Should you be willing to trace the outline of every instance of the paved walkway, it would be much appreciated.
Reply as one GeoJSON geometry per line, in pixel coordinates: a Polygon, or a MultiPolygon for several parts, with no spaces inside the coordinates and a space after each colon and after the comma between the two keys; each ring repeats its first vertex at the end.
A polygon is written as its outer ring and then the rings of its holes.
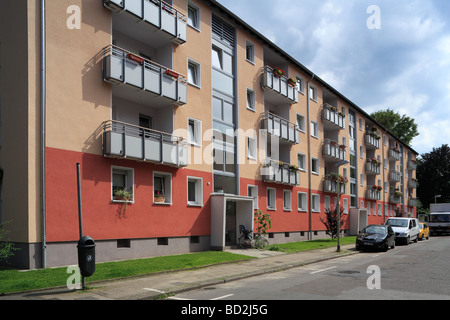
{"type": "Polygon", "coordinates": [[[341,252],[337,253],[335,247],[291,254],[268,251],[250,250],[226,250],[232,252],[256,257],[259,259],[235,263],[226,263],[193,270],[169,272],[134,278],[94,283],[88,283],[89,290],[84,291],[78,290],[74,291],[66,288],[59,288],[19,294],[0,297],[0,300],[106,300],[124,300],[153,299],[163,294],[174,294],[203,287],[237,280],[258,275],[280,271],[351,254],[358,253],[354,249],[354,244],[341,246],[341,252]]]}

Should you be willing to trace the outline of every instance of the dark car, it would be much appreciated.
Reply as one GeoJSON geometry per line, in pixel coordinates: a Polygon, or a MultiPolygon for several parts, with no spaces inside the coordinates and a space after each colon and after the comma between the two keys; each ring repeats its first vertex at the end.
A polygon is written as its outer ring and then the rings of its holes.
{"type": "Polygon", "coordinates": [[[371,249],[375,250],[380,249],[386,251],[390,248],[395,248],[395,234],[391,226],[387,225],[369,225],[364,228],[359,234],[356,240],[356,249],[360,250],[371,249]]]}

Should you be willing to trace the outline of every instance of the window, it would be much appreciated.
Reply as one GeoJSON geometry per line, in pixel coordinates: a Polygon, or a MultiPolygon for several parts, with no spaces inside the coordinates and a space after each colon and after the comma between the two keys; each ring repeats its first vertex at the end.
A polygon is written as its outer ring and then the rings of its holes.
{"type": "Polygon", "coordinates": [[[382,214],[382,204],[378,204],[378,215],[381,216],[382,214]]]}
{"type": "Polygon", "coordinates": [[[307,210],[307,194],[302,192],[298,192],[298,211],[306,212],[307,210]]]}
{"type": "Polygon", "coordinates": [[[315,100],[313,101],[317,101],[317,89],[315,87],[311,86],[310,87],[310,99],[315,100]]]}
{"type": "Polygon", "coordinates": [[[256,96],[254,91],[250,89],[247,88],[247,108],[253,111],[256,111],[256,96]]]}
{"type": "Polygon", "coordinates": [[[283,209],[287,211],[291,211],[292,210],[291,199],[291,191],[289,190],[283,190],[283,209]]]}
{"type": "Polygon", "coordinates": [[[255,138],[247,137],[247,141],[248,157],[249,159],[256,160],[256,149],[257,142],[255,138]]]}
{"type": "Polygon", "coordinates": [[[253,43],[246,41],[246,60],[252,63],[254,63],[254,59],[255,51],[253,43]]]}
{"type": "Polygon", "coordinates": [[[201,84],[200,79],[200,64],[194,61],[190,60],[188,60],[188,83],[195,86],[200,87],[201,84]]]}
{"type": "Polygon", "coordinates": [[[296,87],[298,92],[304,94],[304,79],[299,77],[297,77],[296,80],[297,80],[296,87]]]}
{"type": "Polygon", "coordinates": [[[192,177],[188,177],[187,182],[187,195],[188,205],[198,206],[202,206],[203,204],[202,180],[201,178],[192,177]]]}
{"type": "Polygon", "coordinates": [[[363,119],[361,118],[359,118],[359,130],[362,131],[363,129],[363,119]]]}
{"type": "Polygon", "coordinates": [[[319,174],[319,159],[316,158],[312,158],[311,161],[311,170],[313,174],[319,174]]]}
{"type": "Polygon", "coordinates": [[[325,210],[328,209],[330,210],[331,209],[330,204],[330,196],[325,196],[324,199],[324,206],[325,210]]]}
{"type": "Polygon", "coordinates": [[[313,121],[311,121],[311,136],[317,138],[318,138],[318,123],[313,121]]]}
{"type": "Polygon", "coordinates": [[[216,47],[213,47],[212,50],[212,66],[222,70],[223,66],[222,61],[222,50],[216,47]]]}
{"type": "Polygon", "coordinates": [[[364,174],[360,174],[360,186],[364,186],[364,174]]]}
{"type": "Polygon", "coordinates": [[[134,202],[134,173],[133,169],[118,167],[112,167],[112,201],[127,201],[134,202]]]}
{"type": "Polygon", "coordinates": [[[200,146],[202,145],[201,132],[202,134],[202,125],[201,121],[193,119],[188,118],[188,142],[193,145],[200,146]]]}
{"type": "Polygon", "coordinates": [[[259,209],[258,200],[258,186],[248,185],[248,196],[253,198],[253,205],[254,209],[259,209]]]}
{"type": "Polygon", "coordinates": [[[306,171],[306,156],[304,154],[298,153],[298,165],[297,165],[300,170],[305,171],[306,171]]]}
{"type": "Polygon", "coordinates": [[[345,198],[343,200],[343,212],[344,214],[348,214],[349,210],[348,212],[348,200],[349,199],[345,198]]]}
{"type": "Polygon", "coordinates": [[[297,122],[297,126],[300,131],[305,132],[305,117],[303,115],[297,114],[296,120],[297,122]]]}
{"type": "Polygon", "coordinates": [[[188,5],[188,14],[187,21],[188,25],[198,30],[200,29],[200,9],[194,4],[189,2],[188,5]]]}
{"type": "Polygon", "coordinates": [[[364,156],[364,150],[363,146],[360,146],[360,158],[363,158],[364,156]]]}
{"type": "Polygon", "coordinates": [[[151,129],[152,127],[152,118],[149,116],[144,115],[140,114],[139,117],[139,126],[145,128],[151,129]]]}
{"type": "Polygon", "coordinates": [[[276,189],[271,188],[267,188],[267,209],[270,210],[275,210],[276,208],[276,189]]]}
{"type": "Polygon", "coordinates": [[[153,180],[154,200],[154,204],[172,204],[172,176],[168,173],[154,172],[153,180]]]}
{"type": "Polygon", "coordinates": [[[314,212],[320,212],[320,195],[316,194],[312,194],[312,202],[311,204],[313,213],[314,212]]]}

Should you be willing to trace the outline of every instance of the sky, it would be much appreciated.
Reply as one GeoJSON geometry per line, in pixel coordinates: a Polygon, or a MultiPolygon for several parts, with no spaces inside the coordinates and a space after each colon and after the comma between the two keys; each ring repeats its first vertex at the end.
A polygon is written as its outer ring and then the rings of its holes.
{"type": "Polygon", "coordinates": [[[420,154],[428,153],[444,144],[450,144],[450,0],[442,0],[269,0],[217,0],[224,6],[279,47],[369,114],[376,111],[390,109],[415,119],[420,135],[411,141],[411,147],[420,154]]]}

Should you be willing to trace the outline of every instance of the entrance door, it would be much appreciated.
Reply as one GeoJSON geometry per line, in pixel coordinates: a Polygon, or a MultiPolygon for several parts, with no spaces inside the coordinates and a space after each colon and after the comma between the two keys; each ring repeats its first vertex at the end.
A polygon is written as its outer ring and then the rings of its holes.
{"type": "Polygon", "coordinates": [[[236,233],[237,229],[236,222],[236,203],[233,201],[227,201],[226,204],[226,213],[225,234],[225,245],[228,246],[236,245],[237,243],[237,238],[236,233]]]}

